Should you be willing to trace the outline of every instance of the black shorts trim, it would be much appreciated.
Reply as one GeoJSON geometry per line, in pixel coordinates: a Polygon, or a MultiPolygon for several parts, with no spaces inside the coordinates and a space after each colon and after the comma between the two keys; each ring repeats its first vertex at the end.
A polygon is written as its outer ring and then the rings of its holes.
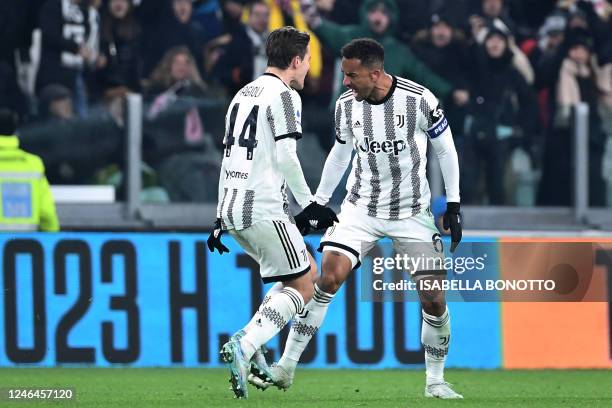
{"type": "Polygon", "coordinates": [[[327,246],[339,248],[347,251],[354,255],[357,259],[357,262],[353,270],[355,270],[360,267],[361,264],[358,252],[352,248],[346,245],[334,242],[328,241],[322,241],[320,244],[319,248],[316,250],[319,252],[323,252],[323,247],[327,246]]]}
{"type": "Polygon", "coordinates": [[[299,132],[293,132],[291,133],[290,133],[278,136],[275,137],[274,140],[277,141],[287,138],[293,138],[296,140],[298,140],[302,138],[302,134],[299,132]]]}
{"type": "Polygon", "coordinates": [[[285,282],[299,277],[309,272],[312,266],[308,265],[304,270],[293,274],[284,275],[262,278],[263,283],[280,282],[285,282]]]}
{"type": "Polygon", "coordinates": [[[418,271],[411,275],[414,276],[433,275],[437,275],[435,276],[442,275],[446,275],[448,271],[444,270],[424,270],[422,271],[418,271]]]}
{"type": "Polygon", "coordinates": [[[290,269],[294,269],[299,266],[298,259],[293,257],[293,253],[291,251],[291,247],[288,243],[284,235],[281,230],[280,222],[276,221],[272,221],[275,228],[278,236],[287,258],[290,269]]]}

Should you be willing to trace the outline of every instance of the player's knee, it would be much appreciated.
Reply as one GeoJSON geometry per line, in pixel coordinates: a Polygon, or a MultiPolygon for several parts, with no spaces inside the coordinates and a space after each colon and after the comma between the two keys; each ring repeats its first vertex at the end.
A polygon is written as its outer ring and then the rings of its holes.
{"type": "Polygon", "coordinates": [[[310,281],[309,284],[305,285],[301,288],[300,293],[302,296],[304,303],[305,304],[306,304],[311,300],[314,293],[314,287],[313,285],[310,281]]]}
{"type": "Polygon", "coordinates": [[[344,276],[343,266],[338,263],[334,260],[326,260],[324,259],[322,267],[322,273],[319,279],[317,284],[323,291],[327,293],[334,294],[338,291],[343,282],[342,276],[344,276]]]}
{"type": "Polygon", "coordinates": [[[325,292],[331,294],[335,294],[339,289],[340,285],[337,281],[334,276],[328,276],[327,274],[323,273],[319,278],[317,282],[318,287],[325,292]]]}
{"type": "Polygon", "coordinates": [[[444,300],[440,300],[436,299],[437,300],[427,300],[421,302],[422,309],[428,314],[434,316],[441,316],[446,309],[446,304],[444,300]]]}

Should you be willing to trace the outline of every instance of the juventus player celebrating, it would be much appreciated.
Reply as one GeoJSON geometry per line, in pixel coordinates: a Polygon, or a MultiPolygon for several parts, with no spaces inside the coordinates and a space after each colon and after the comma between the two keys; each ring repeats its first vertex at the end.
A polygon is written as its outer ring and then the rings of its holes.
{"type": "MultiPolygon", "coordinates": [[[[387,74],[383,68],[384,50],[380,44],[370,38],[350,41],[342,50],[342,70],[344,74],[344,85],[350,89],[339,97],[335,111],[336,142],[327,158],[315,200],[322,205],[327,203],[350,162],[352,151],[356,152],[347,188],[347,195],[341,207],[340,222],[327,230],[319,247],[323,252],[322,273],[315,285],[313,299],[305,306],[305,312],[296,316],[282,357],[276,366],[271,367],[272,383],[286,390],[292,383],[296,365],[307,344],[321,325],[330,303],[349,273],[359,265],[361,257],[382,237],[391,237],[397,253],[415,256],[414,242],[421,243],[417,251],[431,257],[439,257],[439,237],[429,208],[430,192],[426,176],[426,153],[428,139],[438,156],[445,184],[448,203],[443,226],[451,229],[451,252],[455,249],[462,237],[459,210],[459,173],[458,160],[450,129],[436,98],[429,90],[414,82],[387,74]]],[[[450,318],[443,291],[419,291],[423,319],[421,339],[425,352],[426,374],[425,396],[447,399],[463,398],[444,381],[443,371],[450,339],[450,318]]],[[[411,270],[413,279],[443,279],[445,270],[411,270]]],[[[264,389],[271,384],[255,377],[249,377],[252,383],[264,389]]],[[[308,230],[309,226],[300,214],[296,219],[299,229],[308,230]]]]}
{"type": "Polygon", "coordinates": [[[255,369],[261,368],[260,376],[266,374],[267,366],[259,348],[277,334],[312,297],[316,265],[289,213],[285,190],[288,185],[300,206],[306,209],[301,213],[319,227],[330,227],[337,218],[332,210],[316,203],[304,178],[296,152],[296,140],[301,138],[301,100],[296,90],[301,90],[310,65],[309,35],[288,26],[271,32],[267,41],[268,68],[263,75],[240,90],[231,101],[226,118],[226,134],[223,142],[225,147],[219,183],[219,200],[215,227],[208,240],[208,247],[212,253],[216,249],[222,254],[230,251],[221,242],[222,231],[228,231],[248,254],[259,263],[263,283],[277,282],[266,295],[259,309],[247,326],[234,335],[222,348],[221,357],[230,366],[230,382],[237,398],[248,397],[247,377],[253,357],[255,369]]]}

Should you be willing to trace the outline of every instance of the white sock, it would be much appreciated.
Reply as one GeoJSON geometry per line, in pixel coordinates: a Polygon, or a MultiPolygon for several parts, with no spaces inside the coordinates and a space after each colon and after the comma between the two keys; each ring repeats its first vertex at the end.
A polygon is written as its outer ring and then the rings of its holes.
{"type": "Polygon", "coordinates": [[[274,294],[269,299],[256,314],[256,318],[254,323],[240,340],[241,345],[246,358],[250,359],[258,348],[264,344],[277,334],[294,316],[299,311],[304,307],[304,302],[300,293],[296,290],[290,287],[284,287],[281,291],[274,294]]]}
{"type": "Polygon", "coordinates": [[[321,325],[327,312],[330,303],[334,295],[324,292],[315,283],[314,290],[314,295],[312,299],[304,308],[303,312],[295,316],[286,344],[283,354],[278,364],[292,371],[296,368],[298,362],[302,354],[309,342],[321,325]]]}
{"type": "Polygon", "coordinates": [[[451,324],[450,323],[450,315],[447,307],[445,311],[440,317],[430,315],[423,311],[422,312],[423,319],[422,324],[421,341],[425,351],[426,381],[427,385],[444,382],[444,367],[450,341],[451,324]]]}
{"type": "MultiPolygon", "coordinates": [[[[263,307],[267,304],[274,294],[280,292],[283,288],[282,282],[276,282],[268,291],[265,295],[257,311],[261,311],[263,307]]],[[[258,318],[259,318],[257,313],[255,313],[247,325],[243,329],[246,334],[249,330],[255,323],[258,318]]]]}

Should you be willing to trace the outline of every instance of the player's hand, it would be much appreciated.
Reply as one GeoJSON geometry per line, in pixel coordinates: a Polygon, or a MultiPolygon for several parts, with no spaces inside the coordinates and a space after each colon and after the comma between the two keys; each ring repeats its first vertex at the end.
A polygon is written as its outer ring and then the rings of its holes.
{"type": "Polygon", "coordinates": [[[450,250],[452,254],[460,242],[462,238],[462,230],[460,210],[460,204],[455,202],[448,202],[446,211],[443,217],[443,226],[446,230],[450,229],[451,233],[451,246],[450,250]]]}
{"type": "Polygon", "coordinates": [[[303,211],[294,217],[296,223],[296,227],[297,227],[301,235],[304,236],[308,235],[312,230],[312,229],[306,216],[305,216],[303,211]]]}
{"type": "Polygon", "coordinates": [[[221,228],[221,220],[217,219],[213,227],[213,230],[207,240],[207,245],[210,251],[214,253],[215,248],[221,255],[225,252],[230,253],[229,249],[224,245],[222,244],[221,240],[221,236],[223,232],[221,228]]]}
{"type": "Polygon", "coordinates": [[[330,208],[319,204],[315,202],[313,202],[295,217],[297,227],[302,235],[307,235],[312,229],[317,230],[325,229],[331,227],[338,219],[334,211],[330,208]]]}

